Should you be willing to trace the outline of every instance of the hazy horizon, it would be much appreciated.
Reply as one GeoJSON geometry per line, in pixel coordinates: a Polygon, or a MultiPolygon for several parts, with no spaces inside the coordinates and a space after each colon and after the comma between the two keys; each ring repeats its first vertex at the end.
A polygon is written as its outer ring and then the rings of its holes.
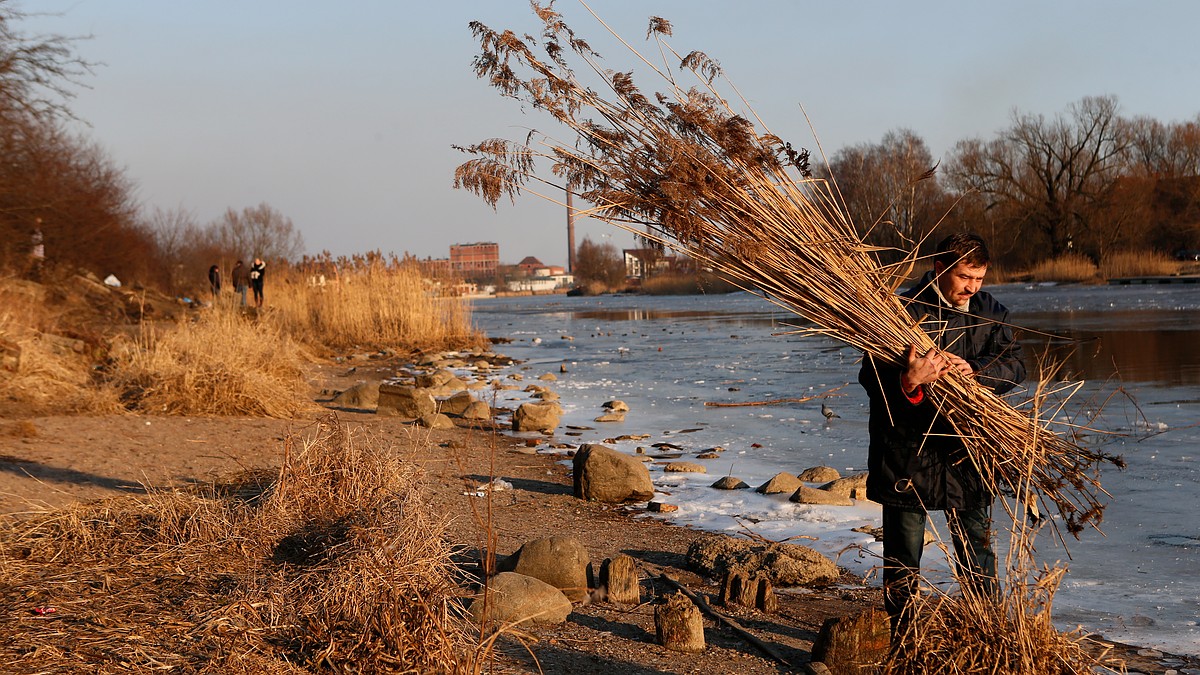
{"type": "MultiPolygon", "coordinates": [[[[478,51],[467,22],[537,34],[540,26],[524,0],[479,0],[415,5],[377,0],[344,3],[115,0],[43,0],[16,6],[40,14],[17,24],[24,33],[86,36],[75,48],[83,58],[102,63],[71,104],[83,134],[102,146],[138,187],[136,197],[145,208],[186,209],[201,223],[264,202],[293,220],[310,253],[350,254],[376,250],[444,259],[452,243],[497,242],[505,264],[532,255],[549,265],[566,265],[565,210],[530,195],[494,211],[472,194],[451,189],[454,167],[467,158],[450,147],[496,137],[522,140],[531,126],[552,135],[564,133],[474,78],[470,62],[478,51]]],[[[820,155],[803,115],[806,111],[827,155],[849,145],[878,142],[887,131],[908,127],[925,140],[937,162],[962,138],[989,137],[1007,125],[1014,110],[1052,117],[1086,96],[1115,95],[1122,114],[1178,123],[1200,114],[1200,93],[1186,84],[1200,68],[1200,53],[1190,44],[1200,19],[1200,4],[1176,0],[1146,4],[1118,1],[1041,3],[1031,0],[978,6],[947,1],[898,4],[817,3],[780,0],[725,4],[679,0],[596,0],[592,8],[632,46],[643,49],[648,16],[663,16],[674,24],[673,46],[683,54],[697,48],[716,60],[773,132],[820,155]]],[[[613,69],[630,70],[638,65],[577,2],[566,0],[555,6],[613,69]]],[[[633,246],[631,236],[603,223],[582,221],[575,238],[633,246]]],[[[634,74],[644,90],[660,89],[641,68],[634,74]]]]}

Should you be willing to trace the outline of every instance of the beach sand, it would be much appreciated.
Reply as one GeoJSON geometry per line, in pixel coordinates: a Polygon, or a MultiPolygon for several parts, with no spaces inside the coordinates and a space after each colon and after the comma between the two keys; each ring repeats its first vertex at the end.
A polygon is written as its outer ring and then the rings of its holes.
{"type": "MultiPolygon", "coordinates": [[[[692,541],[709,534],[645,516],[643,507],[621,507],[581,501],[573,497],[569,469],[558,456],[531,454],[524,441],[505,434],[460,428],[432,431],[362,411],[328,409],[328,392],[353,383],[330,375],[336,368],[324,366],[315,374],[313,398],[327,408],[292,420],[166,417],[135,415],[77,416],[24,416],[9,406],[0,422],[0,511],[10,514],[142,491],[147,487],[205,483],[240,469],[277,467],[288,444],[302,443],[314,430],[317,418],[333,413],[352,430],[359,442],[382,444],[424,468],[423,488],[435,511],[453,520],[448,534],[462,547],[465,566],[474,567],[492,532],[497,555],[509,555],[527,541],[550,536],[574,536],[583,542],[597,568],[603,560],[624,552],[639,562],[645,598],[652,579],[665,571],[771,646],[788,664],[776,662],[730,630],[706,618],[707,649],[701,654],[673,653],[654,643],[653,607],[649,604],[632,607],[600,602],[577,606],[564,625],[521,627],[522,646],[515,637],[501,640],[495,672],[536,672],[559,673],[800,673],[826,618],[849,615],[881,605],[880,591],[847,574],[844,582],[828,588],[781,590],[779,610],[771,614],[716,606],[717,580],[703,578],[686,569],[685,554],[692,541]],[[485,499],[468,494],[496,476],[514,486],[485,499]]],[[[1165,674],[1160,657],[1138,657],[1136,648],[1117,647],[1132,671],[1165,674]]]]}

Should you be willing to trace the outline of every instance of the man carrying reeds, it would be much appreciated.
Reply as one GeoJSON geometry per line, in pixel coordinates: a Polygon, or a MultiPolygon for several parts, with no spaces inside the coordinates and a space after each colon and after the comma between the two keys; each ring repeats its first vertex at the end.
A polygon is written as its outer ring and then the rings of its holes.
{"type": "Polygon", "coordinates": [[[898,367],[865,359],[858,379],[871,398],[868,497],[882,504],[885,606],[891,618],[893,637],[899,635],[910,618],[909,603],[917,585],[928,510],[945,511],[954,546],[957,575],[966,592],[993,594],[998,590],[991,527],[991,508],[995,495],[968,458],[963,443],[926,393],[927,386],[943,377],[966,376],[1002,395],[1026,377],[1019,346],[1007,324],[1009,311],[989,294],[980,291],[990,258],[984,241],[974,234],[957,234],[939,242],[932,269],[915,286],[901,295],[909,313],[938,345],[922,354],[911,344],[898,367]]]}

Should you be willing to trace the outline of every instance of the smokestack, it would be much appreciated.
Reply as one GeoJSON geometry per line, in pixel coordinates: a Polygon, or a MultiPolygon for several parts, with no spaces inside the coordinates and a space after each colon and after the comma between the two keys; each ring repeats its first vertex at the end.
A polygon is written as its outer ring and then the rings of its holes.
{"type": "Polygon", "coordinates": [[[569,187],[566,192],[567,219],[568,267],[568,273],[574,273],[576,251],[575,244],[575,212],[573,206],[572,190],[569,187]]]}

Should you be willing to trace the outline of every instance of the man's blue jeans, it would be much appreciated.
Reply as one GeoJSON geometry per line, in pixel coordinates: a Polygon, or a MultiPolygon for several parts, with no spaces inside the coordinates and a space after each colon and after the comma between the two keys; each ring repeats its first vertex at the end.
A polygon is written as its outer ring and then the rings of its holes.
{"type": "MultiPolygon", "coordinates": [[[[893,636],[898,634],[903,623],[911,617],[909,603],[917,588],[926,524],[926,513],[885,506],[882,511],[884,559],[883,579],[886,608],[890,616],[893,636]]],[[[998,591],[995,553],[992,538],[991,505],[974,509],[953,509],[945,511],[955,553],[958,579],[966,590],[995,595],[998,591]]]]}

